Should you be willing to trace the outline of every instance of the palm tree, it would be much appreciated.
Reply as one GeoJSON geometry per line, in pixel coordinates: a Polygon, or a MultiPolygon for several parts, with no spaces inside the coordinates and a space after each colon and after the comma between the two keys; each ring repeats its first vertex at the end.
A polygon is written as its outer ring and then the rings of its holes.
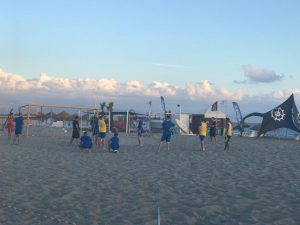
{"type": "Polygon", "coordinates": [[[107,106],[106,107],[109,112],[113,112],[113,110],[114,102],[109,102],[107,106]]]}
{"type": "Polygon", "coordinates": [[[108,111],[109,113],[110,111],[110,123],[111,127],[110,125],[111,129],[109,130],[113,131],[114,129],[113,113],[113,110],[114,102],[109,102],[107,106],[106,104],[106,107],[108,111]]]}
{"type": "Polygon", "coordinates": [[[100,108],[102,113],[104,113],[104,109],[107,107],[106,102],[100,102],[100,108]]]}

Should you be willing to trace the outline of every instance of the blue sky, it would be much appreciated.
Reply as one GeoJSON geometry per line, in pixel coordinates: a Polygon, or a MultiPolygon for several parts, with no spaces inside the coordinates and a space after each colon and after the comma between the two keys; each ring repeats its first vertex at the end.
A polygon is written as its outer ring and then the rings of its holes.
{"type": "Polygon", "coordinates": [[[68,79],[98,79],[105,78],[125,82],[136,80],[146,85],[154,81],[166,82],[174,86],[182,87],[188,83],[196,83],[202,80],[207,80],[216,88],[225,88],[231,91],[242,90],[245,95],[252,96],[271,93],[280,89],[298,89],[300,81],[300,15],[300,1],[292,0],[280,1],[260,0],[246,1],[242,0],[218,1],[160,1],[156,0],[148,1],[73,1],[12,1],[1,2],[0,25],[0,68],[7,72],[20,75],[25,79],[36,79],[40,73],[68,79]],[[271,77],[262,83],[260,78],[266,70],[271,77]]]}

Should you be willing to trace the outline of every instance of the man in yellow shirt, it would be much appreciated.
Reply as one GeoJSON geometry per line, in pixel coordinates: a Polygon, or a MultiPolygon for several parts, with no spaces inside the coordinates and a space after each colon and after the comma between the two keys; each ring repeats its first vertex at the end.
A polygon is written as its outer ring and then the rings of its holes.
{"type": "Polygon", "coordinates": [[[198,128],[199,132],[199,137],[201,146],[200,147],[200,151],[205,151],[205,139],[207,132],[207,124],[205,118],[201,119],[201,124],[198,128]]]}
{"type": "Polygon", "coordinates": [[[99,132],[98,136],[100,139],[100,146],[104,147],[105,149],[104,145],[105,147],[105,140],[107,129],[107,128],[104,117],[105,116],[101,115],[99,120],[98,122],[99,128],[99,132]]]}
{"type": "Polygon", "coordinates": [[[229,142],[232,136],[232,125],[229,118],[226,118],[226,131],[225,142],[225,146],[224,150],[229,150],[229,142]]]}

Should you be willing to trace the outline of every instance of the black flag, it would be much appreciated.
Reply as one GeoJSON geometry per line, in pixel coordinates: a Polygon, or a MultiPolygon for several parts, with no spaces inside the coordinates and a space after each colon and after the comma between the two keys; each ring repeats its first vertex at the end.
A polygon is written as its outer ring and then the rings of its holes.
{"type": "Polygon", "coordinates": [[[288,128],[297,132],[300,132],[300,115],[296,106],[294,99],[294,95],[292,94],[287,100],[280,105],[269,111],[265,113],[252,113],[243,118],[242,122],[247,118],[248,118],[252,116],[256,116],[263,117],[263,119],[260,130],[258,135],[260,135],[272,130],[274,130],[280,128],[288,128]]]}
{"type": "Polygon", "coordinates": [[[218,109],[218,101],[216,101],[211,107],[211,111],[217,111],[218,109]]]}
{"type": "Polygon", "coordinates": [[[165,114],[167,113],[165,103],[164,97],[162,95],[161,98],[161,103],[164,115],[165,114]]]}

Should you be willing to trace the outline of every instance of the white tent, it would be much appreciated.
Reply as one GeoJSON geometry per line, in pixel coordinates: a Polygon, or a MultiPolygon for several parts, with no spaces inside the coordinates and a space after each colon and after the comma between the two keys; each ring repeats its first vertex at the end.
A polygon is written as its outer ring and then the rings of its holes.
{"type": "Polygon", "coordinates": [[[210,118],[214,117],[215,118],[219,118],[220,120],[220,118],[224,119],[226,118],[226,114],[220,111],[211,111],[211,107],[207,108],[206,110],[202,110],[200,113],[200,114],[204,114],[205,119],[206,118],[210,118]]]}

